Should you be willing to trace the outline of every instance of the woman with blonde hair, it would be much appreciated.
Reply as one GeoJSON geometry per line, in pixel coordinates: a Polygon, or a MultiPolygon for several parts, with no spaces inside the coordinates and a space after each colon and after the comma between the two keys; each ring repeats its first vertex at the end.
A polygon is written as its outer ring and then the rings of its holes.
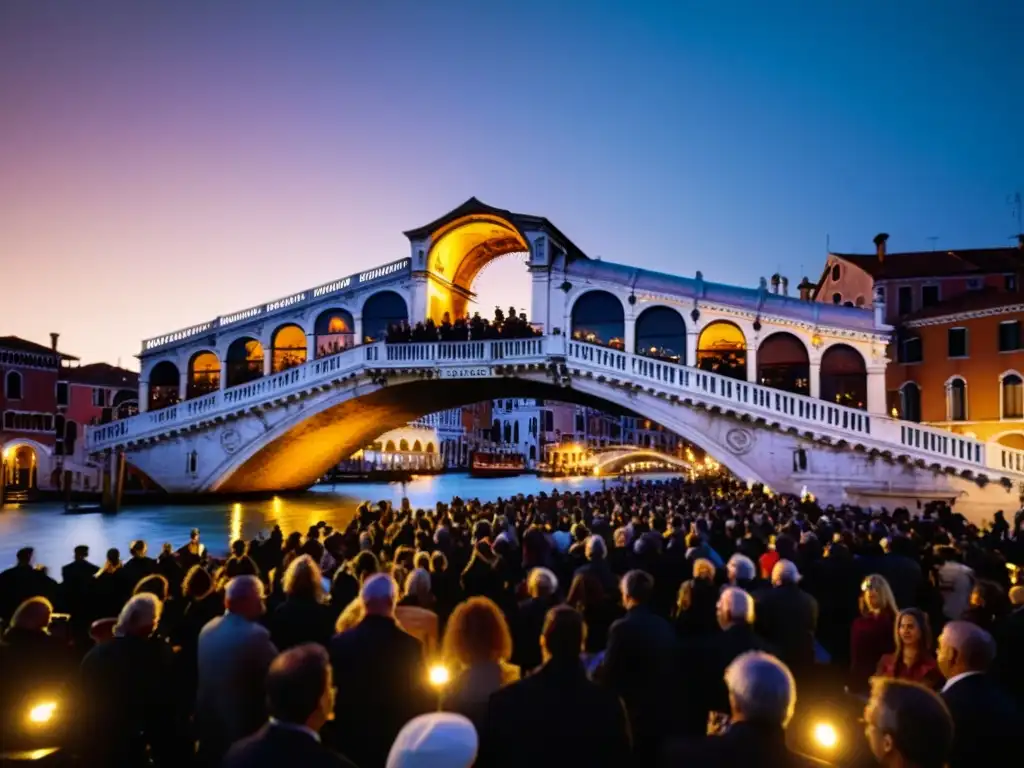
{"type": "Polygon", "coordinates": [[[893,635],[898,608],[891,588],[886,579],[878,574],[871,574],[863,580],[858,601],[860,614],[852,623],[850,649],[851,654],[850,687],[857,692],[867,692],[869,679],[874,673],[881,657],[894,650],[893,635]]]}
{"type": "Polygon", "coordinates": [[[446,662],[452,669],[452,680],[444,692],[442,709],[466,715],[480,729],[492,693],[520,678],[519,668],[509,663],[513,650],[510,630],[503,614],[496,604],[489,598],[478,596],[460,603],[451,614],[444,636],[443,652],[446,662]]]}
{"type": "Polygon", "coordinates": [[[397,605],[395,613],[396,620],[404,630],[421,641],[428,659],[434,658],[438,643],[438,616],[432,609],[435,601],[431,589],[430,575],[425,569],[415,568],[406,578],[402,597],[397,605]]]}
{"type": "Polygon", "coordinates": [[[933,648],[933,638],[929,619],[924,612],[916,608],[909,608],[899,612],[897,616],[894,636],[895,652],[882,656],[877,669],[877,675],[921,684],[938,691],[944,683],[944,677],[939,669],[933,648]]]}
{"type": "Polygon", "coordinates": [[[310,555],[304,554],[292,560],[285,571],[282,582],[285,599],[269,617],[268,625],[274,645],[282,652],[300,644],[312,642],[327,646],[332,635],[333,623],[333,613],[326,603],[322,576],[319,566],[310,555]]]}

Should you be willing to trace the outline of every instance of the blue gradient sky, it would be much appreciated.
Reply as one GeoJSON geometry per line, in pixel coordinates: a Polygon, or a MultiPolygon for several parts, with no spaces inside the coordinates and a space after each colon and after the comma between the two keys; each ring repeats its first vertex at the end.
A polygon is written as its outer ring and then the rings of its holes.
{"type": "MultiPolygon", "coordinates": [[[[0,331],[45,341],[49,331],[62,331],[62,347],[88,361],[106,359],[135,367],[139,340],[406,255],[402,230],[424,224],[473,195],[500,207],[547,216],[591,256],[749,285],[779,268],[794,281],[820,273],[828,234],[834,250],[871,250],[874,233],[888,231],[891,249],[947,248],[1007,244],[1016,227],[1005,198],[1024,186],[1024,1],[882,0],[708,2],[451,2],[243,1],[154,3],[5,0],[0,11],[0,331]]],[[[482,305],[502,292],[504,265],[485,273],[482,305]]]]}

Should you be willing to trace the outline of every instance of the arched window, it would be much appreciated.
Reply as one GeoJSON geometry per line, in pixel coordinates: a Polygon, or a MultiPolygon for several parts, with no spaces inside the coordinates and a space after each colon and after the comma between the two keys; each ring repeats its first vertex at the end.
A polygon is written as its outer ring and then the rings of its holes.
{"type": "Polygon", "coordinates": [[[686,364],[686,330],[685,323],[679,312],[668,307],[651,307],[642,311],[635,321],[635,349],[638,354],[682,364],[686,364]]]}
{"type": "Polygon", "coordinates": [[[518,444],[520,440],[520,433],[519,424],[518,420],[514,422],[513,433],[513,442],[518,444]]]}
{"type": "Polygon", "coordinates": [[[352,316],[346,309],[328,309],[319,314],[314,325],[316,358],[319,358],[342,351],[351,347],[355,344],[354,323],[352,316]]]}
{"type": "Polygon", "coordinates": [[[579,297],[573,306],[571,316],[571,324],[572,338],[578,340],[619,349],[624,349],[625,325],[623,308],[619,299],[608,291],[595,290],[585,293],[579,297]]]}
{"type": "MultiPolygon", "coordinates": [[[[433,442],[427,442],[425,449],[426,454],[435,454],[435,446],[433,442]]],[[[449,446],[449,453],[450,451],[450,444],[449,446]]]]}
{"type": "Polygon", "coordinates": [[[835,344],[827,349],[822,356],[820,368],[820,399],[851,407],[865,410],[867,406],[867,378],[866,365],[863,357],[856,349],[844,344],[835,344]]]}
{"type": "Polygon", "coordinates": [[[5,378],[5,395],[8,400],[18,400],[22,399],[22,376],[20,372],[14,371],[9,371],[5,378]]]}
{"type": "Polygon", "coordinates": [[[180,373],[177,367],[172,361],[164,360],[154,366],[149,375],[149,401],[148,410],[155,411],[176,404],[179,400],[180,373]]]}
{"type": "Polygon", "coordinates": [[[907,421],[916,422],[921,422],[921,393],[920,388],[915,382],[907,382],[900,389],[900,406],[901,418],[907,421]]]}
{"type": "Polygon", "coordinates": [[[765,338],[759,345],[757,355],[758,382],[763,385],[798,394],[809,394],[809,357],[805,344],[796,336],[787,332],[776,332],[765,338]]]}
{"type": "Polygon", "coordinates": [[[1019,374],[1012,372],[1004,374],[1001,378],[1001,413],[1003,419],[1024,419],[1024,381],[1019,374]]]}
{"type": "Polygon", "coordinates": [[[511,423],[507,421],[504,422],[503,441],[505,443],[510,443],[512,434],[511,429],[511,423]]]}
{"type": "Polygon", "coordinates": [[[264,354],[262,346],[258,341],[250,337],[240,337],[230,344],[227,354],[227,377],[226,386],[230,388],[263,377],[264,354]]]}
{"type": "Polygon", "coordinates": [[[966,421],[968,417],[967,389],[965,380],[959,377],[955,377],[946,382],[947,421],[966,421]]]}
{"type": "Polygon", "coordinates": [[[422,445],[420,441],[416,440],[413,445],[412,451],[419,453],[422,452],[422,445]]]}
{"type": "Polygon", "coordinates": [[[831,272],[831,279],[834,281],[839,281],[841,274],[841,266],[837,263],[832,266],[831,272]]]}
{"type": "Polygon", "coordinates": [[[388,440],[385,446],[385,451],[387,452],[394,453],[396,450],[396,446],[393,440],[388,440]]]}
{"type": "Polygon", "coordinates": [[[362,325],[364,341],[368,343],[383,340],[386,336],[387,329],[404,321],[408,322],[408,310],[405,300],[397,293],[393,291],[382,291],[370,297],[363,306],[362,315],[362,325]]]}
{"type": "Polygon", "coordinates": [[[734,324],[724,321],[715,321],[706,326],[702,331],[698,340],[697,365],[700,369],[746,381],[746,340],[742,331],[734,324]]]}
{"type": "Polygon", "coordinates": [[[408,452],[409,448],[408,440],[402,438],[399,443],[399,451],[404,452],[408,452]]]}
{"type": "Polygon", "coordinates": [[[272,372],[277,373],[301,365],[306,361],[307,349],[307,342],[305,333],[301,327],[294,324],[279,326],[272,338],[272,372]]]}
{"type": "Polygon", "coordinates": [[[220,385],[221,366],[219,359],[215,353],[208,351],[202,351],[193,355],[189,363],[186,398],[192,399],[218,390],[220,385]]]}

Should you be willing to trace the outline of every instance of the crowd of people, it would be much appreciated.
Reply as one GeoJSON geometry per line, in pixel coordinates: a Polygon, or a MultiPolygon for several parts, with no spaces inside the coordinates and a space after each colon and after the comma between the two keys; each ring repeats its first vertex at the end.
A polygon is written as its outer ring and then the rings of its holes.
{"type": "Polygon", "coordinates": [[[1012,763],[1024,703],[1024,591],[1016,564],[1024,562],[1024,511],[980,529],[946,506],[890,512],[830,507],[710,478],[620,485],[594,492],[537,494],[484,503],[457,499],[427,509],[364,503],[344,529],[320,523],[304,535],[276,530],[251,542],[235,541],[226,560],[213,558],[194,530],[188,544],[150,559],[145,541],[132,542],[127,560],[112,548],[100,567],[78,546],[58,585],[23,548],[14,567],[0,573],[0,670],[5,724],[49,690],[75,721],[62,751],[89,766],[324,766],[468,768],[566,766],[805,766],[850,757],[824,748],[812,757],[789,723],[817,697],[845,703],[866,755],[881,765],[962,768],[1012,763]]]}
{"type": "Polygon", "coordinates": [[[493,320],[482,318],[478,311],[472,315],[467,314],[452,321],[449,312],[444,313],[441,323],[436,323],[431,319],[411,325],[405,319],[398,323],[389,325],[386,332],[386,340],[390,343],[424,342],[431,341],[457,341],[531,338],[540,335],[527,319],[525,312],[516,313],[515,307],[510,307],[506,314],[500,307],[496,307],[493,320]]]}

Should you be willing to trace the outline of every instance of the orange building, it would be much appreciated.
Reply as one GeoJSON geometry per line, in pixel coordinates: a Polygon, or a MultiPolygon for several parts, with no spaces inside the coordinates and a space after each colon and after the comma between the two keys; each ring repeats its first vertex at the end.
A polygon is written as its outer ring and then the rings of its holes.
{"type": "Polygon", "coordinates": [[[1018,236],[1018,247],[903,253],[887,253],[888,234],[875,237],[875,254],[830,254],[814,294],[817,301],[877,307],[894,330],[886,373],[887,404],[894,416],[942,427],[983,440],[994,439],[1013,448],[1024,449],[1024,235],[1018,236]]]}

